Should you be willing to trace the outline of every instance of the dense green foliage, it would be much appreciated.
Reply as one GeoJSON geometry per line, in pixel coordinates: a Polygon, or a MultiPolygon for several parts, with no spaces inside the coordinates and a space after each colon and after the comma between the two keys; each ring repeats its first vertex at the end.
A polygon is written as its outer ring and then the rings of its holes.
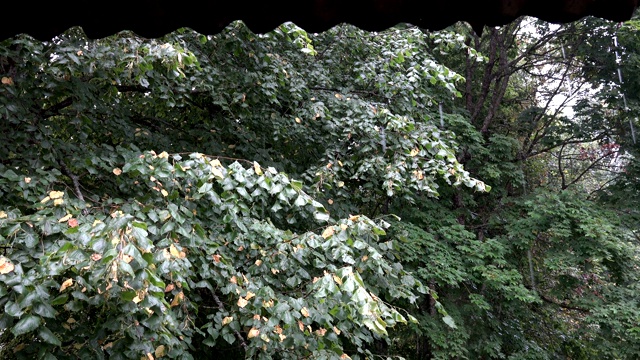
{"type": "Polygon", "coordinates": [[[44,44],[23,36],[0,43],[0,115],[3,127],[0,159],[0,358],[41,358],[275,358],[558,359],[631,359],[640,357],[638,231],[639,171],[629,125],[634,121],[640,74],[634,66],[640,53],[639,33],[633,20],[618,30],[626,82],[619,86],[615,53],[606,51],[616,27],[594,18],[559,27],[524,18],[500,29],[488,29],[481,38],[462,25],[432,34],[404,24],[382,33],[368,33],[344,24],[322,34],[310,34],[288,22],[267,35],[256,35],[237,22],[218,35],[206,36],[184,29],[153,41],[127,33],[92,41],[75,28],[44,44]],[[620,91],[629,99],[628,109],[621,104],[620,91]]]}

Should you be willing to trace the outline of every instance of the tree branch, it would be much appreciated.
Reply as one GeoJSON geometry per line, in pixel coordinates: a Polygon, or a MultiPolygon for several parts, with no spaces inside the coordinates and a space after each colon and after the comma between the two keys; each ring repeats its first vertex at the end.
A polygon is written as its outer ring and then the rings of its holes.
{"type": "Polygon", "coordinates": [[[562,153],[564,149],[566,144],[563,144],[560,149],[559,153],[558,154],[558,170],[560,174],[561,178],[561,188],[562,190],[566,189],[566,179],[564,173],[564,171],[562,165],[562,153]]]}
{"type": "Polygon", "coordinates": [[[540,293],[538,293],[538,294],[542,300],[546,302],[560,307],[564,309],[580,311],[580,312],[589,313],[590,311],[591,310],[579,307],[566,304],[552,299],[540,293]]]}
{"type": "MultiPolygon", "coordinates": [[[[248,347],[244,339],[238,330],[234,330],[234,332],[241,345],[245,351],[245,352],[248,351],[248,347]]],[[[213,296],[213,298],[216,303],[222,311],[226,311],[223,304],[215,293],[216,292],[212,290],[211,292],[213,296]]]]}
{"type": "Polygon", "coordinates": [[[43,119],[46,119],[53,116],[59,115],[60,110],[61,110],[69,106],[73,103],[73,99],[69,97],[62,101],[47,108],[40,111],[40,114],[43,119]]]}
{"type": "Polygon", "coordinates": [[[563,190],[579,181],[586,173],[596,166],[600,161],[609,156],[614,154],[614,152],[613,151],[609,151],[595,160],[585,169],[573,180],[567,184],[566,185],[563,189],[563,190]]]}
{"type": "MultiPolygon", "coordinates": [[[[63,160],[58,160],[61,168],[61,172],[67,176],[72,180],[73,186],[73,191],[77,198],[83,202],[85,202],[84,197],[80,189],[79,177],[71,172],[63,160]]],[[[82,212],[85,217],[88,213],[88,208],[83,208],[82,212]]]]}

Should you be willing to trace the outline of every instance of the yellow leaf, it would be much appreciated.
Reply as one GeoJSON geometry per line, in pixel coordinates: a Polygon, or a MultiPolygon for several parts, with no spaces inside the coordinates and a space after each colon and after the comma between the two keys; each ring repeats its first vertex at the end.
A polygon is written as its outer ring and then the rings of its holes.
{"type": "Polygon", "coordinates": [[[241,297],[238,300],[237,305],[242,308],[244,308],[248,303],[248,301],[241,297]]]}
{"type": "Polygon", "coordinates": [[[219,261],[220,263],[221,255],[217,254],[216,254],[214,255],[213,256],[214,262],[218,263],[219,261]]]}
{"type": "Polygon", "coordinates": [[[255,296],[255,294],[250,291],[248,291],[246,297],[245,295],[246,300],[248,300],[255,296]]]}
{"type": "Polygon", "coordinates": [[[257,175],[261,175],[263,174],[262,170],[260,166],[257,162],[254,161],[253,166],[254,166],[254,170],[257,175]]]}
{"type": "Polygon", "coordinates": [[[41,200],[41,203],[45,203],[51,199],[49,198],[51,197],[47,196],[41,200]]]}
{"type": "Polygon", "coordinates": [[[164,345],[159,345],[155,350],[155,356],[159,358],[160,357],[164,356],[166,353],[166,349],[164,345]]]}
{"type": "Polygon", "coordinates": [[[306,307],[303,307],[300,311],[303,316],[307,317],[311,316],[309,314],[309,312],[306,307]]]}
{"type": "Polygon", "coordinates": [[[321,337],[324,336],[327,331],[326,329],[322,328],[315,330],[315,332],[316,334],[321,337]]]}
{"type": "Polygon", "coordinates": [[[411,150],[410,155],[411,156],[413,157],[417,155],[420,151],[418,148],[415,148],[411,150]]]}
{"type": "MultiPolygon", "coordinates": [[[[224,178],[224,176],[222,172],[216,167],[213,165],[213,161],[212,162],[212,167],[211,172],[212,170],[213,175],[219,178],[224,178]]],[[[218,163],[218,164],[221,163],[217,160],[213,160],[219,162],[218,163]]]]}
{"type": "Polygon", "coordinates": [[[342,285],[342,280],[339,276],[335,275],[333,275],[333,278],[335,282],[339,285],[342,285]]]}
{"type": "Polygon", "coordinates": [[[114,175],[118,176],[122,174],[122,170],[119,168],[115,168],[112,170],[113,174],[116,174],[114,175]]]}
{"type": "Polygon", "coordinates": [[[295,120],[296,123],[301,123],[301,119],[298,117],[296,117],[295,120]]]}
{"type": "Polygon", "coordinates": [[[62,292],[67,288],[73,285],[73,279],[69,278],[70,279],[65,280],[62,284],[60,288],[59,292],[62,292]]]}
{"type": "Polygon", "coordinates": [[[63,199],[55,199],[54,202],[54,206],[62,205],[64,203],[63,199]]]}
{"type": "Polygon", "coordinates": [[[366,255],[365,254],[362,258],[362,260],[363,262],[368,260],[368,256],[366,255]]]}
{"type": "Polygon", "coordinates": [[[172,284],[168,284],[165,288],[164,292],[170,292],[176,287],[172,284]]]}
{"type": "Polygon", "coordinates": [[[72,214],[67,214],[67,215],[59,219],[58,222],[61,223],[68,221],[71,217],[72,219],[72,214]]]}
{"type": "Polygon", "coordinates": [[[137,304],[143,300],[137,295],[132,299],[133,302],[137,304]]]}
{"type": "Polygon", "coordinates": [[[336,327],[334,325],[333,330],[337,335],[340,335],[341,331],[336,327]]]}
{"type": "Polygon", "coordinates": [[[65,194],[61,191],[52,191],[49,193],[49,197],[52,199],[56,199],[60,198],[65,194]]]}
{"type": "Polygon", "coordinates": [[[228,324],[232,322],[233,321],[233,317],[229,317],[231,316],[223,318],[222,324],[223,326],[228,324]]]}
{"type": "Polygon", "coordinates": [[[168,196],[168,192],[164,189],[163,189],[160,191],[163,196],[166,197],[168,196]]]}
{"type": "Polygon", "coordinates": [[[280,341],[281,342],[285,340],[287,336],[282,334],[278,334],[280,341]]]}
{"type": "Polygon", "coordinates": [[[180,256],[180,252],[177,249],[174,244],[171,244],[169,250],[171,255],[177,258],[180,256]]]}
{"type": "Polygon", "coordinates": [[[272,299],[268,301],[263,301],[263,307],[268,308],[272,307],[274,304],[274,300],[272,299]]]}
{"type": "Polygon", "coordinates": [[[259,259],[255,261],[255,265],[258,266],[260,266],[262,264],[262,260],[259,259]]]}
{"type": "Polygon", "coordinates": [[[133,262],[133,257],[131,255],[125,254],[122,256],[122,260],[127,263],[131,263],[132,260],[133,262]]]}
{"type": "Polygon", "coordinates": [[[247,338],[250,339],[259,335],[260,333],[260,331],[259,330],[255,328],[251,328],[251,329],[248,333],[247,338]]]}
{"type": "Polygon", "coordinates": [[[340,226],[341,230],[346,230],[348,227],[349,226],[345,224],[341,224],[340,226]]]}
{"type": "Polygon", "coordinates": [[[0,219],[7,218],[8,215],[7,214],[5,211],[0,211],[0,219]]]}
{"type": "Polygon", "coordinates": [[[342,181],[338,181],[337,185],[338,187],[342,187],[346,184],[342,181]]]}
{"type": "Polygon", "coordinates": [[[25,181],[26,184],[29,184],[31,182],[31,178],[29,177],[25,177],[24,181],[25,181]]]}
{"type": "Polygon", "coordinates": [[[323,232],[321,236],[325,239],[329,238],[330,237],[334,234],[334,230],[333,226],[328,226],[323,232]]]}
{"type": "Polygon", "coordinates": [[[158,156],[160,158],[168,158],[169,155],[168,154],[166,151],[161,152],[158,156]]]}
{"type": "Polygon", "coordinates": [[[237,279],[235,275],[230,279],[230,281],[231,283],[236,284],[237,284],[237,279]]]}
{"type": "Polygon", "coordinates": [[[2,77],[1,82],[3,83],[1,84],[8,85],[13,85],[13,81],[11,77],[2,77]]]}
{"type": "Polygon", "coordinates": [[[146,354],[146,359],[149,360],[154,360],[154,358],[153,354],[149,352],[149,353],[146,354]]]}
{"type": "Polygon", "coordinates": [[[184,293],[181,291],[175,296],[170,305],[172,307],[174,307],[180,304],[180,303],[184,298],[184,293]]]}
{"type": "Polygon", "coordinates": [[[304,323],[303,325],[302,321],[298,321],[298,326],[300,330],[300,331],[304,332],[304,323]]]}
{"type": "Polygon", "coordinates": [[[9,260],[9,259],[3,256],[0,256],[0,274],[7,274],[13,271],[15,267],[9,260]]]}
{"type": "Polygon", "coordinates": [[[328,199],[328,201],[327,201],[329,205],[332,205],[334,203],[333,199],[328,199]]]}

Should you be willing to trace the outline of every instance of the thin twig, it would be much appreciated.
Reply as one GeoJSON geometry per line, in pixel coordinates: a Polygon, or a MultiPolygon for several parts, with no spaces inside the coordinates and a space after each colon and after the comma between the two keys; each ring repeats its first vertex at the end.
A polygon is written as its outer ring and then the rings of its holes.
{"type": "MultiPolygon", "coordinates": [[[[62,173],[69,177],[72,181],[73,185],[73,191],[77,198],[83,202],[85,202],[84,197],[80,189],[79,177],[71,172],[67,166],[61,159],[59,162],[61,169],[62,173]]],[[[89,210],[86,208],[82,209],[82,214],[86,216],[89,210]]]]}
{"type": "MultiPolygon", "coordinates": [[[[245,352],[248,351],[248,347],[244,339],[238,330],[234,330],[234,332],[241,345],[245,351],[245,352]]],[[[220,300],[215,293],[215,291],[211,291],[214,300],[219,307],[222,311],[225,311],[224,305],[220,300]]]]}

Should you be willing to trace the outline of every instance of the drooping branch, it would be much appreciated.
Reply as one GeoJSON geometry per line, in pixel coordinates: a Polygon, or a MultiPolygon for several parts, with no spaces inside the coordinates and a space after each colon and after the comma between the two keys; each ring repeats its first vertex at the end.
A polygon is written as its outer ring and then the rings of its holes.
{"type": "Polygon", "coordinates": [[[554,300],[540,293],[538,293],[538,294],[543,301],[554,305],[558,306],[563,309],[579,311],[585,313],[589,313],[590,311],[591,310],[571,305],[554,300]]]}
{"type": "Polygon", "coordinates": [[[583,177],[601,161],[607,157],[608,157],[614,154],[614,151],[609,151],[604,154],[598,158],[596,159],[585,169],[575,178],[567,184],[562,188],[563,190],[576,183],[583,177]]]}
{"type": "MultiPolygon", "coordinates": [[[[234,329],[234,333],[236,337],[239,341],[244,350],[246,351],[248,350],[248,346],[239,331],[235,330],[234,329]]],[[[225,311],[224,305],[215,293],[215,291],[211,291],[214,300],[218,306],[222,311],[225,311]]]]}
{"type": "Polygon", "coordinates": [[[603,132],[592,138],[588,139],[579,139],[571,138],[564,141],[560,143],[554,144],[527,155],[525,158],[529,158],[546,153],[556,148],[561,146],[565,146],[570,144],[574,144],[587,143],[596,141],[604,139],[608,134],[605,132],[603,132]]]}
{"type": "MultiPolygon", "coordinates": [[[[73,191],[77,198],[83,202],[86,201],[85,200],[80,188],[79,177],[70,171],[70,170],[64,161],[59,160],[59,164],[61,169],[61,172],[72,180],[73,187],[73,191]]],[[[86,208],[82,210],[83,215],[88,215],[88,209],[86,208]]]]}

